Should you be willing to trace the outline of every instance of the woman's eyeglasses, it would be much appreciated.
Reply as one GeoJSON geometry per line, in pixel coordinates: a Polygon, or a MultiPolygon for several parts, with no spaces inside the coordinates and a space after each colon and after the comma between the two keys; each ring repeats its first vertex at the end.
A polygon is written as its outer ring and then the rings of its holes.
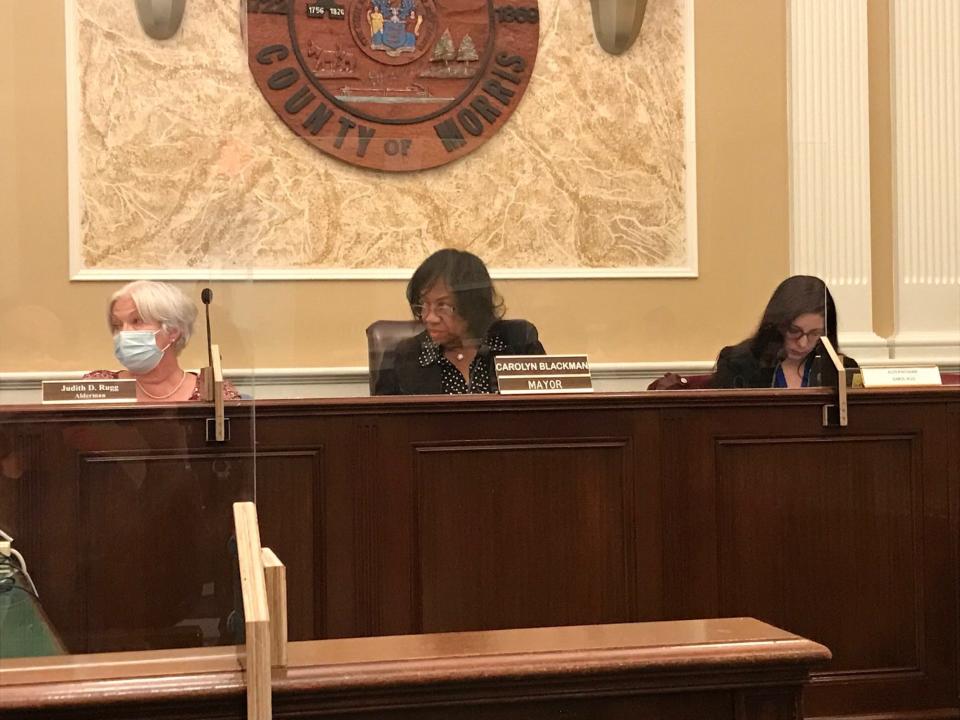
{"type": "Polygon", "coordinates": [[[794,341],[798,341],[802,338],[806,338],[812,342],[816,342],[825,334],[825,330],[822,328],[818,328],[805,332],[800,328],[794,325],[789,325],[786,330],[785,333],[788,338],[794,341]]]}
{"type": "Polygon", "coordinates": [[[416,317],[421,320],[432,312],[442,318],[450,318],[457,312],[454,306],[444,302],[439,302],[435,304],[425,303],[412,305],[411,308],[416,317]]]}

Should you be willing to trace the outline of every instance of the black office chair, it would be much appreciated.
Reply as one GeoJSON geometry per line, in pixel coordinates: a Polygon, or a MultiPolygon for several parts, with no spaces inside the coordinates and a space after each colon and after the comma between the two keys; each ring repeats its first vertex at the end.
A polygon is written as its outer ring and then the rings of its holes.
{"type": "Polygon", "coordinates": [[[368,345],[369,380],[370,395],[373,395],[377,382],[379,373],[385,352],[393,348],[401,341],[414,336],[423,331],[423,326],[419,321],[413,320],[396,321],[392,320],[380,320],[371,324],[366,330],[368,345]]]}

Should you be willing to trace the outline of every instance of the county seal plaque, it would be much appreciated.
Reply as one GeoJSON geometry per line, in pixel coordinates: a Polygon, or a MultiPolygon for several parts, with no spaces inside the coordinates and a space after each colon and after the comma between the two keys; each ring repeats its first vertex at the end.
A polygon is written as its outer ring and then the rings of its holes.
{"type": "Polygon", "coordinates": [[[246,32],[250,69],[260,90],[272,108],[294,133],[331,156],[358,166],[389,171],[409,171],[437,167],[468,154],[494,135],[507,121],[519,103],[532,75],[539,38],[539,8],[534,0],[246,0],[246,32]]]}

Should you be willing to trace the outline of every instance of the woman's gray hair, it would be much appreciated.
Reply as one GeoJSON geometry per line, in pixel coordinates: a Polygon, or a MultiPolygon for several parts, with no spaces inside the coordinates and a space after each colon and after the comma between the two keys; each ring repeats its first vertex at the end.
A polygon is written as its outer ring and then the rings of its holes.
{"type": "Polygon", "coordinates": [[[178,330],[180,335],[172,347],[178,355],[189,341],[198,312],[196,305],[185,293],[175,286],[164,282],[139,280],[127,284],[112,295],[109,301],[107,311],[108,326],[113,330],[112,313],[115,302],[122,297],[129,295],[143,321],[160,324],[165,331],[178,330]]]}

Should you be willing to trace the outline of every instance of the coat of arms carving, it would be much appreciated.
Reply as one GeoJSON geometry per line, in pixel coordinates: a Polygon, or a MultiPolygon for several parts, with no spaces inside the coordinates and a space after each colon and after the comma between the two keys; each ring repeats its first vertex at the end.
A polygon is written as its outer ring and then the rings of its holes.
{"type": "Polygon", "coordinates": [[[539,9],[535,0],[514,4],[500,0],[283,0],[248,0],[246,13],[249,65],[262,94],[291,130],[326,153],[356,165],[390,171],[418,170],[445,164],[476,149],[500,129],[518,105],[532,75],[539,38],[539,9]]]}

